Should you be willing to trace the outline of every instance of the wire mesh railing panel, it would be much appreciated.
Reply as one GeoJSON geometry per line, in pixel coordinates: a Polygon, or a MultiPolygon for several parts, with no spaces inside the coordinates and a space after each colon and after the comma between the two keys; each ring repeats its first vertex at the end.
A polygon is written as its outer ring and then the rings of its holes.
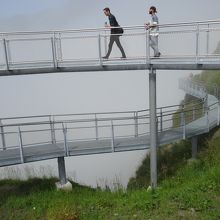
{"type": "Polygon", "coordinates": [[[22,144],[24,147],[37,145],[41,145],[50,144],[52,143],[51,136],[51,130],[41,130],[23,131],[21,129],[22,144]]]}
{"type": "Polygon", "coordinates": [[[3,132],[5,133],[1,133],[0,136],[0,140],[1,140],[0,144],[1,148],[0,148],[1,150],[6,149],[18,148],[19,146],[19,144],[18,133],[12,132],[3,132]],[[3,143],[3,138],[4,140],[4,146],[3,143]],[[4,136],[1,135],[3,134],[4,136]]]}
{"type": "Polygon", "coordinates": [[[22,40],[14,40],[8,41],[8,56],[9,62],[10,64],[17,63],[40,62],[51,62],[53,61],[52,52],[52,42],[50,38],[48,39],[34,39],[26,40],[28,39],[22,40]]]}
{"type": "Polygon", "coordinates": [[[62,61],[80,61],[94,59],[92,60],[97,60],[99,59],[98,46],[98,36],[92,36],[94,37],[77,38],[73,38],[61,39],[62,45],[62,61]]]}
{"type": "MultiPolygon", "coordinates": [[[[88,65],[103,65],[103,61],[106,65],[106,61],[101,58],[106,55],[110,39],[110,29],[83,29],[81,30],[57,31],[53,32],[7,33],[1,34],[0,55],[0,67],[9,69],[14,68],[29,68],[38,67],[39,65],[55,67],[69,65],[77,66],[88,65]]],[[[190,62],[198,62],[198,59],[202,59],[212,57],[212,61],[218,61],[220,53],[218,47],[220,35],[220,21],[214,22],[199,22],[161,25],[158,33],[159,47],[163,58],[170,58],[174,63],[176,59],[188,60],[190,62]]],[[[124,27],[124,34],[119,37],[122,46],[127,56],[127,60],[121,60],[122,63],[132,61],[139,64],[148,61],[153,55],[152,49],[150,48],[151,42],[150,38],[153,36],[150,30],[146,30],[144,26],[133,26],[131,27],[124,27]]],[[[113,60],[121,57],[120,50],[113,44],[113,49],[109,59],[113,60]]],[[[113,63],[107,63],[112,65],[113,63]]]]}

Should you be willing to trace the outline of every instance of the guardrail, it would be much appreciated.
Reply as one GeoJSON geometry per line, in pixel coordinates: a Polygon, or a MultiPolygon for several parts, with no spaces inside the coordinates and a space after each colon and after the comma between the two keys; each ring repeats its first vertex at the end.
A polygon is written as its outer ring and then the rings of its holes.
{"type": "MultiPolygon", "coordinates": [[[[75,142],[97,140],[103,140],[110,139],[114,148],[114,139],[133,138],[137,138],[149,134],[149,123],[150,119],[149,114],[149,110],[143,110],[141,111],[115,112],[104,113],[84,114],[49,115],[35,116],[24,117],[6,118],[0,119],[0,149],[5,150],[15,148],[19,148],[22,154],[24,147],[35,146],[46,144],[51,144],[64,143],[66,154],[68,146],[67,142],[75,142]]],[[[184,105],[176,105],[158,108],[157,111],[157,118],[158,132],[161,133],[175,127],[182,127],[185,131],[185,126],[190,122],[197,119],[198,111],[201,111],[201,103],[192,106],[195,107],[189,110],[184,109],[184,105]],[[181,110],[178,110],[181,106],[181,110]]]]}
{"type": "MultiPolygon", "coordinates": [[[[152,58],[150,50],[149,38],[150,32],[142,25],[124,26],[125,33],[120,38],[127,56],[127,60],[120,60],[117,51],[113,51],[109,62],[101,58],[106,54],[109,35],[109,29],[103,28],[55,31],[27,32],[0,33],[0,69],[6,70],[10,70],[28,68],[40,68],[47,67],[56,68],[70,66],[79,66],[94,65],[101,66],[108,62],[108,66],[120,62],[124,63],[136,61],[143,63],[149,63],[152,58]]],[[[214,21],[195,22],[187,23],[165,24],[159,25],[159,38],[160,50],[164,59],[176,59],[179,57],[193,60],[198,64],[200,59],[206,58],[219,59],[220,51],[214,51],[218,44],[220,36],[220,20],[214,21]]]]}
{"type": "MultiPolygon", "coordinates": [[[[150,119],[149,110],[143,110],[139,111],[114,112],[56,115],[28,116],[28,117],[1,118],[0,121],[0,154],[4,155],[11,150],[16,150],[20,155],[19,161],[22,163],[26,161],[27,148],[38,149],[38,146],[41,150],[46,146],[51,145],[51,150],[56,151],[56,146],[63,148],[64,155],[69,156],[71,151],[69,150],[72,142],[80,151],[80,146],[85,147],[89,144],[95,144],[111,143],[111,149],[113,153],[117,147],[117,143],[121,143],[132,142],[136,144],[135,140],[143,140],[150,136],[150,119]]],[[[197,103],[185,103],[181,105],[176,105],[157,108],[157,128],[158,142],[163,136],[167,134],[172,136],[170,140],[183,139],[209,131],[214,126],[219,125],[220,117],[220,109],[218,100],[215,97],[208,94],[206,105],[204,103],[204,99],[197,103]]],[[[196,95],[201,94],[202,98],[205,90],[201,89],[201,85],[185,80],[181,85],[191,93],[196,95]],[[198,90],[198,93],[192,90],[198,90]]],[[[9,154],[6,159],[11,156],[9,154]]]]}

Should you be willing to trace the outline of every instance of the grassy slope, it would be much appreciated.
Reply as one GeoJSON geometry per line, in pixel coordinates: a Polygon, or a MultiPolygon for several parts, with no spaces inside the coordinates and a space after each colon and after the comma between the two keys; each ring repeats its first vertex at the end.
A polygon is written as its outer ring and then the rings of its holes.
{"type": "Polygon", "coordinates": [[[74,184],[74,188],[72,192],[66,192],[56,191],[54,188],[55,179],[45,179],[43,180],[35,179],[24,182],[20,181],[0,181],[0,219],[55,219],[59,220],[90,219],[183,219],[220,219],[220,133],[219,129],[211,140],[204,139],[201,145],[206,145],[200,153],[198,160],[185,165],[178,169],[174,175],[160,182],[160,187],[154,192],[148,192],[145,188],[125,191],[121,190],[114,193],[107,191],[96,190],[74,184]]]}

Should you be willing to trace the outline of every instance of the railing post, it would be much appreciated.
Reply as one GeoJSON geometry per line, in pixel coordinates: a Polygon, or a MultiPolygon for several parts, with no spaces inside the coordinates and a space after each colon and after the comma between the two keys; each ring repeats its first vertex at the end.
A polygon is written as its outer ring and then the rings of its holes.
{"type": "Polygon", "coordinates": [[[65,155],[68,156],[69,156],[69,150],[67,140],[67,126],[64,126],[64,123],[62,123],[63,130],[64,140],[64,147],[65,155]]]}
{"type": "Polygon", "coordinates": [[[183,129],[183,138],[185,141],[186,137],[186,123],[185,118],[184,105],[182,106],[181,117],[181,125],[183,129]]]}
{"type": "Polygon", "coordinates": [[[196,31],[196,63],[198,63],[199,47],[199,24],[197,24],[196,31]]]}
{"type": "Polygon", "coordinates": [[[207,131],[209,132],[210,131],[209,118],[209,108],[207,106],[207,113],[206,111],[207,119],[207,131]]]}
{"type": "Polygon", "coordinates": [[[51,140],[52,144],[55,144],[56,142],[55,133],[54,120],[51,119],[51,116],[48,117],[50,117],[49,121],[50,119],[50,123],[51,135],[51,140]]]}
{"type": "Polygon", "coordinates": [[[206,48],[206,52],[208,56],[209,54],[209,24],[208,24],[207,37],[206,48]]]}
{"type": "Polygon", "coordinates": [[[6,145],[4,132],[4,128],[1,120],[0,121],[0,127],[1,131],[0,129],[1,134],[2,144],[3,150],[6,150],[6,145]]]}
{"type": "Polygon", "coordinates": [[[107,33],[105,29],[105,33],[103,34],[105,34],[104,38],[104,42],[105,54],[107,54],[107,33]]]}
{"type": "Polygon", "coordinates": [[[195,107],[193,107],[192,116],[192,121],[196,120],[195,119],[195,107]]]}
{"type": "Polygon", "coordinates": [[[7,44],[5,39],[3,39],[4,54],[5,59],[6,69],[9,70],[9,62],[8,55],[7,44]]]}
{"type": "Polygon", "coordinates": [[[138,112],[134,112],[134,116],[135,126],[135,137],[138,137],[138,112]]]}
{"type": "Polygon", "coordinates": [[[102,58],[101,47],[101,36],[99,33],[98,38],[98,44],[99,58],[100,66],[104,65],[103,64],[102,58]]]}
{"type": "Polygon", "coordinates": [[[56,39],[55,32],[52,38],[51,36],[52,53],[53,61],[54,68],[56,69],[58,66],[57,58],[56,49],[56,39]]]}
{"type": "Polygon", "coordinates": [[[95,114],[95,131],[96,135],[96,139],[97,141],[99,137],[98,130],[98,125],[97,114],[95,114]]]}
{"type": "Polygon", "coordinates": [[[62,48],[61,37],[61,33],[57,34],[60,36],[57,38],[57,53],[58,57],[57,55],[58,61],[62,61],[63,57],[62,59],[62,48]]]}
{"type": "Polygon", "coordinates": [[[23,147],[22,138],[22,134],[19,126],[18,128],[18,135],[19,145],[20,155],[21,163],[24,163],[24,158],[23,147]]]}
{"type": "Polygon", "coordinates": [[[219,127],[220,121],[220,100],[218,100],[218,108],[217,115],[218,113],[217,118],[217,124],[219,127]]]}
{"type": "Polygon", "coordinates": [[[111,121],[111,136],[112,134],[111,140],[112,152],[116,151],[115,150],[115,142],[114,137],[115,139],[114,134],[114,128],[113,121],[111,121]]]}
{"type": "Polygon", "coordinates": [[[146,64],[149,64],[150,62],[150,41],[149,36],[150,38],[149,34],[149,30],[146,30],[146,64]]]}

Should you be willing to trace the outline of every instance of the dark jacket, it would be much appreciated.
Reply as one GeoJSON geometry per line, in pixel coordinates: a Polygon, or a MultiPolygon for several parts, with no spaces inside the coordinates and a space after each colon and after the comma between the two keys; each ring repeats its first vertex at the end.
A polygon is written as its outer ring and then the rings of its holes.
{"type": "MultiPolygon", "coordinates": [[[[118,27],[119,25],[114,15],[110,14],[108,18],[109,18],[109,22],[110,26],[114,27],[118,27]]],[[[111,34],[117,34],[117,29],[113,28],[111,28],[111,34]]]]}

